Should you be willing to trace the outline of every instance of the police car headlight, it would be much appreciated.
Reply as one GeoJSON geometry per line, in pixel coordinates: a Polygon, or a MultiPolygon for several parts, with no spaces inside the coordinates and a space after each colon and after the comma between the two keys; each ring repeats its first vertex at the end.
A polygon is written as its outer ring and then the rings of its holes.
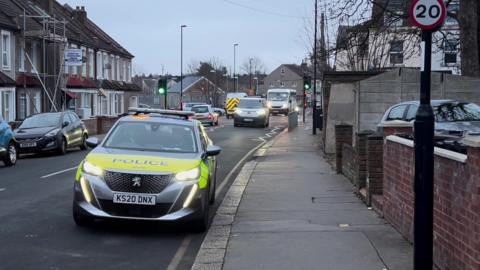
{"type": "Polygon", "coordinates": [[[195,180],[199,178],[200,174],[200,168],[198,167],[195,168],[187,171],[180,172],[175,175],[176,180],[181,181],[195,180]]]}
{"type": "Polygon", "coordinates": [[[242,110],[238,109],[236,109],[235,112],[237,114],[241,114],[244,112],[242,110]]]}
{"type": "Polygon", "coordinates": [[[85,161],[83,165],[83,171],[88,174],[90,174],[96,176],[102,176],[104,172],[104,170],[99,167],[94,165],[91,163],[87,161],[85,161]]]}

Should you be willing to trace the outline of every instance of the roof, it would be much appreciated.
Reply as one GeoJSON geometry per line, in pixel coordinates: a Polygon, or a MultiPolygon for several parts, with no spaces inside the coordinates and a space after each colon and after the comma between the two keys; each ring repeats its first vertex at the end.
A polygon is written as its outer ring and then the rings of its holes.
{"type": "Polygon", "coordinates": [[[183,92],[185,92],[189,89],[188,88],[192,86],[199,81],[205,77],[199,76],[187,76],[182,79],[182,84],[179,82],[175,83],[172,87],[168,89],[168,92],[173,93],[180,93],[180,89],[182,85],[183,87],[183,92]]]}
{"type": "Polygon", "coordinates": [[[15,86],[15,81],[11,78],[2,72],[0,70],[0,86],[4,87],[15,86]]]}
{"type": "Polygon", "coordinates": [[[7,0],[0,0],[0,6],[2,7],[0,10],[0,26],[3,28],[13,29],[17,29],[17,25],[14,21],[15,15],[9,2],[11,1],[7,0]]]}
{"type": "Polygon", "coordinates": [[[303,77],[305,72],[309,71],[305,69],[301,65],[291,64],[284,64],[285,68],[286,67],[296,74],[301,77],[303,77]]]}
{"type": "Polygon", "coordinates": [[[180,119],[182,118],[175,118],[152,113],[148,118],[135,117],[132,115],[128,115],[120,118],[118,122],[154,122],[171,124],[188,126],[195,127],[195,121],[180,119]]]}
{"type": "Polygon", "coordinates": [[[21,73],[23,74],[19,74],[16,79],[16,86],[21,87],[42,87],[42,85],[40,81],[36,75],[32,74],[21,73]]]}

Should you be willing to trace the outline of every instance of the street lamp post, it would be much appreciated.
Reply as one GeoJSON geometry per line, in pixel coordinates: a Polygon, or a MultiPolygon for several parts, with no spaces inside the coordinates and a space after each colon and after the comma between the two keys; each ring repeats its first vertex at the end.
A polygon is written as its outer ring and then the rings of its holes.
{"type": "Polygon", "coordinates": [[[226,91],[228,94],[229,90],[229,82],[230,78],[228,74],[227,72],[227,74],[223,74],[223,77],[227,78],[226,79],[226,91]]]}
{"type": "Polygon", "coordinates": [[[211,72],[209,73],[214,73],[214,83],[215,83],[213,95],[213,101],[211,102],[215,103],[212,105],[216,106],[217,100],[217,93],[218,89],[217,82],[218,84],[217,77],[217,70],[213,69],[209,71],[211,72]]]}
{"type": "Polygon", "coordinates": [[[237,89],[237,85],[236,68],[236,47],[240,44],[236,43],[233,45],[234,49],[234,64],[233,69],[234,69],[233,73],[234,83],[234,92],[235,92],[239,91],[237,89]]]}
{"type": "Polygon", "coordinates": [[[252,89],[253,85],[252,87],[252,64],[253,58],[250,58],[249,61],[249,74],[250,76],[249,89],[252,89]]]}
{"type": "Polygon", "coordinates": [[[317,27],[318,5],[318,0],[315,0],[315,16],[314,21],[315,19],[314,25],[315,29],[314,30],[314,50],[313,54],[314,60],[314,72],[313,70],[314,75],[313,82],[314,80],[313,95],[313,124],[312,131],[313,135],[317,135],[317,107],[316,109],[317,103],[316,97],[317,93],[317,27]]]}
{"type": "Polygon", "coordinates": [[[188,26],[186,25],[181,25],[181,63],[180,88],[180,110],[183,110],[183,29],[188,26]]]}

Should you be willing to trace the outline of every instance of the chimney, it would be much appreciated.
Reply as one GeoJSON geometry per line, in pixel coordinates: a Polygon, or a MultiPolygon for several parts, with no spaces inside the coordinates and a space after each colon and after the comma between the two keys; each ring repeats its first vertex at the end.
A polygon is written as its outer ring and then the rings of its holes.
{"type": "Polygon", "coordinates": [[[72,13],[74,19],[82,23],[82,24],[85,23],[85,22],[87,18],[87,13],[84,6],[79,7],[78,5],[75,10],[72,13]]]}

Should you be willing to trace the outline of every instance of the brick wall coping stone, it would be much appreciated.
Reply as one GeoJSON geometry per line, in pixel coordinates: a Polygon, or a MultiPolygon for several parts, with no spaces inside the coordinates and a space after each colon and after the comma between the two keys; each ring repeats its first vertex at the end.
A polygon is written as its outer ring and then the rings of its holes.
{"type": "MultiPolygon", "coordinates": [[[[434,151],[435,155],[450,159],[458,162],[465,163],[467,162],[467,155],[440,148],[436,147],[435,146],[434,151]]],[[[409,147],[413,148],[415,143],[411,140],[406,139],[393,135],[391,135],[386,137],[387,140],[393,142],[408,146],[409,147]]],[[[479,141],[480,143],[480,139],[479,137],[479,141]]]]}
{"type": "Polygon", "coordinates": [[[466,136],[462,141],[464,144],[471,147],[480,148],[480,136],[476,135],[478,136],[466,136]]]}
{"type": "Polygon", "coordinates": [[[382,123],[380,123],[380,126],[385,127],[413,127],[413,122],[408,122],[400,120],[392,120],[394,121],[389,121],[382,123]]]}

